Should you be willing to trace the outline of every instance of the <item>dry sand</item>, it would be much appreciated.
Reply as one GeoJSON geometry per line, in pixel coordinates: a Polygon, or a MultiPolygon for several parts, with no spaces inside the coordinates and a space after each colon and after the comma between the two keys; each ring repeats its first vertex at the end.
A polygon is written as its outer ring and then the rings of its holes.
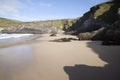
{"type": "MultiPolygon", "coordinates": [[[[108,63],[104,61],[100,58],[98,53],[92,49],[92,48],[90,45],[94,46],[96,48],[100,48],[101,52],[102,50],[102,48],[107,48],[107,50],[110,47],[102,47],[100,44],[102,42],[98,41],[93,41],[95,42],[89,41],[80,41],[62,42],[49,42],[49,40],[57,39],[63,37],[75,37],[73,36],[59,35],[56,37],[49,37],[48,33],[41,38],[37,39],[31,43],[27,44],[18,45],[6,47],[4,48],[0,48],[0,80],[69,80],[69,77],[64,70],[64,67],[68,66],[83,65],[100,67],[104,67],[108,63]]],[[[114,47],[116,48],[111,47],[110,48],[111,49],[118,50],[119,53],[120,51],[120,47],[114,47]]],[[[109,53],[114,53],[110,51],[109,53]]]]}

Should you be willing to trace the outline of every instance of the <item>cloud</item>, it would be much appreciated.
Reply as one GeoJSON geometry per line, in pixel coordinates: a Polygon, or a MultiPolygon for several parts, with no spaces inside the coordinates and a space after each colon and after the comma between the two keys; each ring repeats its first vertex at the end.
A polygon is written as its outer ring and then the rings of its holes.
{"type": "Polygon", "coordinates": [[[29,20],[27,21],[34,19],[34,20],[37,19],[36,16],[33,16],[39,12],[38,10],[42,9],[41,10],[41,11],[49,8],[53,5],[52,4],[48,2],[44,2],[43,0],[43,2],[39,1],[35,2],[34,0],[0,0],[0,17],[8,18],[13,19],[15,19],[25,21],[29,20]],[[34,11],[34,15],[33,13],[34,11]]]}
{"type": "Polygon", "coordinates": [[[0,0],[0,15],[12,14],[17,13],[18,13],[20,8],[21,8],[20,5],[21,7],[21,2],[18,0],[0,0]]]}
{"type": "Polygon", "coordinates": [[[51,7],[52,5],[53,4],[42,2],[40,2],[39,5],[41,7],[51,7]]]}

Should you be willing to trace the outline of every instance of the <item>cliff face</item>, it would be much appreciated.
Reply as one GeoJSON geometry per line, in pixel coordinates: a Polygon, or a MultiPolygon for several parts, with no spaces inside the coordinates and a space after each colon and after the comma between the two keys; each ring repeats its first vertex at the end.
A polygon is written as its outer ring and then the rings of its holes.
{"type": "Polygon", "coordinates": [[[78,36],[81,40],[100,40],[107,40],[119,42],[120,40],[120,0],[113,0],[115,1],[111,1],[103,3],[102,3],[91,8],[90,11],[89,11],[82,16],[82,17],[74,19],[69,19],[55,20],[41,21],[27,22],[11,21],[7,20],[7,21],[2,19],[2,22],[0,19],[0,27],[3,29],[0,29],[1,32],[10,33],[52,33],[57,33],[59,29],[60,30],[66,30],[64,31],[68,34],[74,34],[78,36]]]}
{"type": "Polygon", "coordinates": [[[70,34],[74,34],[78,36],[80,40],[102,40],[104,41],[103,44],[120,44],[120,2],[119,0],[115,1],[117,0],[113,1],[112,1],[100,4],[95,6],[91,8],[89,12],[85,13],[78,21],[77,19],[77,22],[70,27],[68,28],[67,33],[69,32],[70,34]]]}
{"type": "Polygon", "coordinates": [[[72,34],[77,34],[77,35],[84,32],[90,32],[100,29],[102,27],[107,27],[111,25],[117,21],[119,20],[120,6],[120,1],[110,1],[112,2],[108,2],[97,5],[91,8],[90,11],[84,14],[83,17],[82,17],[74,24],[68,29],[69,33],[71,31],[72,34]]]}
{"type": "Polygon", "coordinates": [[[55,33],[59,30],[61,30],[66,29],[74,23],[72,22],[76,20],[74,19],[69,19],[55,20],[41,21],[26,22],[21,22],[7,19],[1,18],[0,21],[0,28],[2,28],[1,31],[3,33],[35,33],[33,34],[37,33],[35,34],[43,33],[47,33],[54,32],[55,33]]]}
{"type": "Polygon", "coordinates": [[[117,21],[109,27],[107,27],[104,31],[104,40],[109,41],[113,41],[120,42],[120,20],[118,21],[117,21]]]}

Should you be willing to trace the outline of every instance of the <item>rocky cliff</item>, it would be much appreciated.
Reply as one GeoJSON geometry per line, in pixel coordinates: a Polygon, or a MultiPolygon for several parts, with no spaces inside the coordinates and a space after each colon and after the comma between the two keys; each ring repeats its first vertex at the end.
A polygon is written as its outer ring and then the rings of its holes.
{"type": "Polygon", "coordinates": [[[26,22],[12,21],[12,25],[11,22],[7,21],[7,24],[6,22],[4,26],[2,21],[1,23],[0,21],[0,27],[4,28],[2,29],[0,29],[4,34],[4,32],[11,33],[15,32],[20,33],[43,33],[52,32],[56,33],[59,29],[64,30],[68,34],[73,34],[78,36],[80,40],[91,40],[89,39],[96,40],[103,40],[107,41],[108,40],[118,42],[120,42],[120,0],[115,0],[107,2],[91,7],[89,11],[82,16],[82,17],[74,19],[70,19],[54,20],[42,21],[26,22]]]}
{"type": "Polygon", "coordinates": [[[79,35],[77,36],[81,39],[79,40],[91,40],[89,39],[96,40],[105,40],[116,41],[120,41],[120,28],[119,30],[120,26],[120,1],[118,0],[114,0],[116,1],[111,1],[103,3],[102,3],[91,8],[90,11],[89,11],[82,16],[84,17],[82,17],[75,22],[77,23],[75,23],[70,27],[66,30],[66,33],[74,34],[75,35],[79,35]]]}
{"type": "Polygon", "coordinates": [[[118,21],[117,21],[113,24],[105,29],[104,28],[104,32],[103,35],[104,33],[103,38],[103,43],[101,44],[106,45],[115,45],[113,44],[118,45],[120,45],[120,20],[118,21]]]}
{"type": "Polygon", "coordinates": [[[32,33],[36,34],[43,33],[47,33],[54,32],[55,33],[59,31],[57,30],[62,30],[66,29],[73,24],[76,19],[67,19],[55,20],[41,21],[26,22],[22,22],[8,19],[2,18],[0,18],[0,29],[1,27],[0,31],[3,33],[32,33]]]}
{"type": "Polygon", "coordinates": [[[119,20],[119,16],[120,10],[119,12],[120,8],[120,2],[112,1],[108,2],[102,3],[91,8],[90,11],[84,14],[83,17],[82,17],[74,24],[66,31],[71,31],[75,33],[73,34],[77,34],[85,32],[89,32],[97,30],[102,27],[107,27],[114,23],[115,22],[119,20]]]}

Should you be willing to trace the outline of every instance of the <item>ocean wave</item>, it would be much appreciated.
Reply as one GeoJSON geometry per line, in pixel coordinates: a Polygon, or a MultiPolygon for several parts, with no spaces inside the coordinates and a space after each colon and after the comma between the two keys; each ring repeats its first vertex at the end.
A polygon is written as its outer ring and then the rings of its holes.
{"type": "Polygon", "coordinates": [[[28,36],[32,36],[34,34],[0,34],[0,39],[4,39],[13,38],[18,38],[28,36]]]}

